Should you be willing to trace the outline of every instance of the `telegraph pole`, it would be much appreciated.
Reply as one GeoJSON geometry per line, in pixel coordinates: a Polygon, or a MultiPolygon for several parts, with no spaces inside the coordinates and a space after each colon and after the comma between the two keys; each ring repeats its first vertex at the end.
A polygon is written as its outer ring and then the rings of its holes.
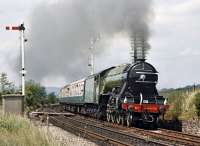
{"type": "Polygon", "coordinates": [[[93,43],[89,49],[89,52],[90,54],[88,66],[91,68],[90,71],[90,75],[93,75],[94,73],[94,60],[93,47],[94,49],[93,45],[93,43]]]}
{"type": "Polygon", "coordinates": [[[25,93],[25,77],[26,73],[25,66],[25,62],[24,47],[24,42],[28,41],[24,38],[24,34],[25,28],[23,23],[18,26],[13,26],[9,27],[11,26],[6,26],[6,30],[16,30],[20,31],[20,40],[21,56],[21,72],[20,72],[22,77],[21,80],[22,90],[22,94],[24,97],[25,93]]]}
{"type": "Polygon", "coordinates": [[[101,37],[99,33],[96,37],[91,39],[90,45],[91,45],[89,49],[89,52],[90,54],[88,66],[90,67],[90,75],[93,75],[95,71],[94,62],[94,55],[95,43],[100,40],[100,36],[101,37]]]}

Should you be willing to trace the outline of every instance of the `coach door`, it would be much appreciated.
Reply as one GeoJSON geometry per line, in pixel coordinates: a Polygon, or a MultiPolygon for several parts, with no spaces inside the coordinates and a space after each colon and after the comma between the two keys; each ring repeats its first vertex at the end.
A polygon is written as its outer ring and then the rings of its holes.
{"type": "Polygon", "coordinates": [[[95,78],[95,91],[96,89],[95,96],[95,102],[98,103],[99,95],[99,91],[100,79],[100,75],[97,75],[95,78]]]}
{"type": "Polygon", "coordinates": [[[94,76],[90,76],[92,77],[87,78],[85,84],[85,102],[88,103],[95,103],[96,101],[95,97],[96,95],[95,80],[94,76]]]}

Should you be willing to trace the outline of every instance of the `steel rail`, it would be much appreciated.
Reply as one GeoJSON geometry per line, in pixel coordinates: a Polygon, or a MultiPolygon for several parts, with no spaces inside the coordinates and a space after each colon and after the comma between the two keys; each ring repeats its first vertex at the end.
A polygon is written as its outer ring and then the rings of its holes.
{"type": "Polygon", "coordinates": [[[88,118],[85,118],[83,119],[88,121],[86,122],[93,122],[94,125],[94,122],[99,125],[110,127],[113,126],[113,128],[118,128],[119,130],[124,132],[128,134],[133,134],[137,133],[141,135],[148,136],[154,139],[161,139],[167,141],[171,140],[170,144],[171,142],[174,145],[179,144],[183,145],[200,146],[200,141],[195,139],[193,139],[197,137],[200,138],[200,137],[187,134],[183,134],[183,133],[170,130],[167,131],[169,132],[161,133],[164,131],[160,131],[160,133],[153,131],[142,129],[134,127],[129,128],[118,125],[112,124],[114,123],[105,122],[101,123],[98,121],[88,118]],[[185,137],[188,135],[190,137],[185,137]],[[170,134],[173,133],[175,134],[170,134]],[[181,134],[183,135],[180,135],[181,134]]]}
{"type": "MultiPolygon", "coordinates": [[[[89,119],[84,117],[84,119],[85,125],[87,120],[87,125],[91,125],[92,123],[92,126],[97,128],[104,126],[106,126],[105,129],[107,126],[107,131],[109,126],[110,130],[118,129],[118,131],[116,132],[120,132],[119,131],[124,133],[124,135],[134,136],[138,138],[140,138],[144,140],[144,137],[141,136],[146,136],[146,140],[149,141],[154,142],[152,141],[159,143],[159,144],[168,145],[171,143],[173,145],[187,145],[196,146],[200,146],[200,137],[198,136],[187,134],[180,132],[164,129],[159,128],[160,131],[151,131],[138,128],[135,127],[129,128],[111,123],[103,121],[97,121],[94,119],[89,118],[89,119]],[[166,142],[166,143],[162,143],[159,141],[164,141],[166,142]],[[165,141],[172,141],[169,143],[168,143],[165,141]],[[119,130],[120,127],[121,130],[119,130]],[[88,123],[89,122],[91,123],[88,123]]],[[[83,123],[82,124],[84,123],[80,120],[80,115],[79,120],[75,122],[83,123]]],[[[71,118],[71,120],[76,120],[72,118],[71,118]]],[[[69,117],[68,118],[69,120],[69,117]]]]}
{"type": "Polygon", "coordinates": [[[166,142],[161,141],[153,139],[149,138],[151,137],[135,134],[131,134],[131,135],[122,131],[116,130],[118,129],[106,127],[99,124],[95,124],[94,122],[91,123],[90,121],[89,124],[86,120],[82,121],[81,119],[76,119],[73,117],[66,117],[62,120],[65,120],[72,123],[77,126],[79,126],[92,130],[98,131],[98,133],[100,133],[104,135],[107,135],[108,137],[113,136],[117,137],[117,139],[121,139],[121,141],[127,140],[128,141],[133,145],[133,143],[145,143],[149,145],[157,145],[168,146],[170,145],[166,142]]]}
{"type": "Polygon", "coordinates": [[[173,134],[176,136],[174,137],[187,139],[197,143],[200,145],[200,136],[188,134],[176,131],[166,129],[158,128],[158,130],[161,130],[159,131],[164,132],[169,134],[173,134]]]}
{"type": "Polygon", "coordinates": [[[175,131],[173,133],[175,134],[171,134],[168,132],[163,133],[163,131],[153,131],[137,128],[133,127],[129,129],[128,130],[127,132],[135,133],[136,132],[144,135],[148,135],[153,138],[158,139],[174,141],[174,144],[180,144],[190,146],[200,146],[200,144],[199,140],[193,139],[197,136],[192,137],[188,137],[184,136],[183,135],[187,135],[188,134],[184,134],[181,136],[179,132],[178,131],[179,135],[177,135],[175,131]]]}
{"type": "Polygon", "coordinates": [[[99,140],[109,144],[112,144],[120,146],[132,146],[132,144],[127,144],[129,143],[122,142],[118,140],[104,136],[100,134],[93,132],[84,128],[82,128],[75,126],[72,124],[65,122],[54,117],[50,116],[49,119],[52,124],[56,126],[58,126],[65,129],[66,130],[68,130],[69,127],[74,130],[76,129],[77,130],[85,135],[86,134],[91,138],[89,139],[94,138],[97,140],[99,140]]]}

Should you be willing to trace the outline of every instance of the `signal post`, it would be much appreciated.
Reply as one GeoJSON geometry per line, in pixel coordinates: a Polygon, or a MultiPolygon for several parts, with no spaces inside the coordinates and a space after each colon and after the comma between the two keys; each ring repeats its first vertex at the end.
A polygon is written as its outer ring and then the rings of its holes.
{"type": "Polygon", "coordinates": [[[24,42],[25,42],[28,40],[24,38],[24,34],[25,28],[23,23],[18,26],[6,26],[6,30],[19,31],[20,31],[20,40],[21,56],[21,73],[20,71],[22,78],[21,77],[22,92],[22,96],[26,95],[25,94],[25,77],[26,73],[25,66],[25,62],[24,47],[24,42]]]}

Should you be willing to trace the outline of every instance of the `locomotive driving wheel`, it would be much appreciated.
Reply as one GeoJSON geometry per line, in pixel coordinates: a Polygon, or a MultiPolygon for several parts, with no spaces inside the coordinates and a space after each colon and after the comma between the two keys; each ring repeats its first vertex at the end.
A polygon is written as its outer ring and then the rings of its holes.
{"type": "Polygon", "coordinates": [[[154,119],[150,126],[152,130],[153,129],[157,129],[158,127],[158,122],[159,120],[157,116],[154,116],[154,119]]]}
{"type": "Polygon", "coordinates": [[[116,121],[116,117],[115,113],[112,113],[111,115],[111,119],[112,123],[115,123],[116,121]]]}
{"type": "Polygon", "coordinates": [[[116,116],[116,123],[120,125],[122,120],[121,117],[120,113],[119,115],[118,113],[116,116]]]}
{"type": "Polygon", "coordinates": [[[111,120],[111,114],[109,113],[106,114],[107,120],[109,123],[111,120]]]}
{"type": "Polygon", "coordinates": [[[127,126],[130,127],[133,125],[133,117],[132,113],[129,112],[126,119],[127,126]]]}
{"type": "Polygon", "coordinates": [[[125,115],[124,117],[124,115],[120,115],[121,119],[121,122],[123,126],[126,125],[125,115]]]}

